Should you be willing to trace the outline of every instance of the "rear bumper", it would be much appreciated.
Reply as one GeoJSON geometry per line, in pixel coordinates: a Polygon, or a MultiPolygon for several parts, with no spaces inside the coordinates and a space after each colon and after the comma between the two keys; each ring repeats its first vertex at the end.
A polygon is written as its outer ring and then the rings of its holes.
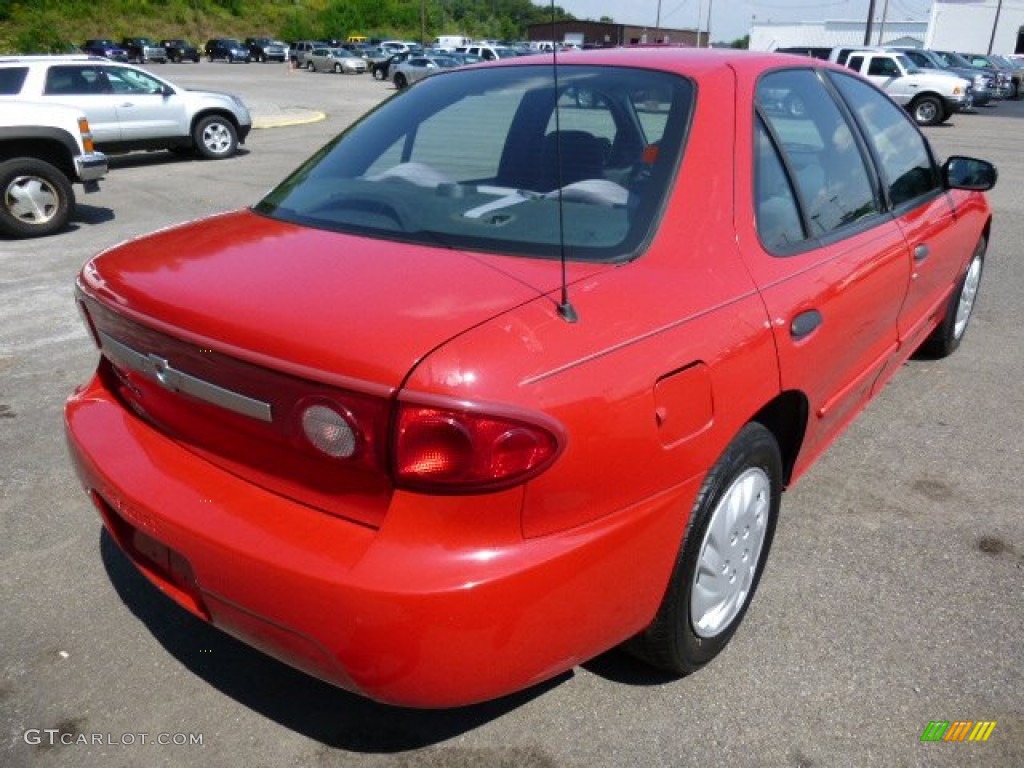
{"type": "Polygon", "coordinates": [[[73,463],[114,539],[151,581],[186,609],[273,656],[343,688],[392,704],[423,707],[456,706],[494,698],[546,680],[612,647],[643,628],[651,620],[665,590],[690,505],[697,490],[695,481],[585,527],[539,539],[523,540],[519,520],[524,497],[522,488],[482,496],[440,497],[396,492],[379,530],[351,523],[266,491],[212,465],[147,426],[118,403],[97,377],[66,403],[65,424],[73,463]]]}

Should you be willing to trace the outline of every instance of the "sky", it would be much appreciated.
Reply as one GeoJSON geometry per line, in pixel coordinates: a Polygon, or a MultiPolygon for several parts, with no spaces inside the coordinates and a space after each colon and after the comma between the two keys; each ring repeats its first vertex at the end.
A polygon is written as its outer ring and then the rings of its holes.
{"type": "MultiPolygon", "coordinates": [[[[555,4],[580,19],[598,20],[603,16],[609,16],[615,23],[656,26],[660,6],[660,24],[666,27],[707,30],[709,7],[711,11],[711,40],[728,42],[748,35],[752,20],[779,22],[866,19],[870,0],[724,0],[555,0],[555,4]]],[[[927,20],[932,0],[875,0],[875,18],[880,21],[884,12],[886,21],[927,20]]],[[[536,5],[544,5],[543,0],[532,0],[536,5]]]]}

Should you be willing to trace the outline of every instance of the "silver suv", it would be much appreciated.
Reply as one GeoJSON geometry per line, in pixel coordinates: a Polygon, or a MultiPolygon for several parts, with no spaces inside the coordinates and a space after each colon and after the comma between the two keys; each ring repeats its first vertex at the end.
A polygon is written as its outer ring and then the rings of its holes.
{"type": "Polygon", "coordinates": [[[252,122],[248,109],[239,97],[224,93],[186,90],[133,65],[112,62],[100,57],[78,56],[27,56],[23,57],[0,57],[0,69],[21,69],[23,77],[20,92],[14,95],[37,102],[70,104],[82,110],[88,118],[96,147],[110,153],[144,149],[193,149],[205,158],[218,159],[232,156],[251,130],[252,122]]]}

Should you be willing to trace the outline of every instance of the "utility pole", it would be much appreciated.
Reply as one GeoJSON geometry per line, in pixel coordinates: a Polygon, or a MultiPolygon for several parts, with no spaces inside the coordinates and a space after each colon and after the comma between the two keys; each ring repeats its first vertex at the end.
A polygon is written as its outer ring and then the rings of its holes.
{"type": "Polygon", "coordinates": [[[864,38],[864,46],[870,46],[871,44],[872,26],[875,8],[875,0],[870,0],[869,5],[864,38]]]}
{"type": "Polygon", "coordinates": [[[995,17],[989,44],[988,47],[987,54],[991,55],[994,44],[994,40],[1001,12],[1002,0],[998,0],[995,17]]]}

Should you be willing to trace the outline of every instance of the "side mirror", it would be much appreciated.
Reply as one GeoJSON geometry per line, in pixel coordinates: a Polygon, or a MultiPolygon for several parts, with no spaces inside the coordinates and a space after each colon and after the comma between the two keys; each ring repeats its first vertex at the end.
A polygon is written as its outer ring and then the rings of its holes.
{"type": "Polygon", "coordinates": [[[175,95],[175,90],[171,86],[167,85],[162,85],[161,92],[164,97],[167,97],[175,95]]]}
{"type": "Polygon", "coordinates": [[[942,166],[943,181],[946,188],[985,191],[994,188],[998,175],[997,170],[993,164],[987,161],[963,156],[950,156],[942,166]]]}

